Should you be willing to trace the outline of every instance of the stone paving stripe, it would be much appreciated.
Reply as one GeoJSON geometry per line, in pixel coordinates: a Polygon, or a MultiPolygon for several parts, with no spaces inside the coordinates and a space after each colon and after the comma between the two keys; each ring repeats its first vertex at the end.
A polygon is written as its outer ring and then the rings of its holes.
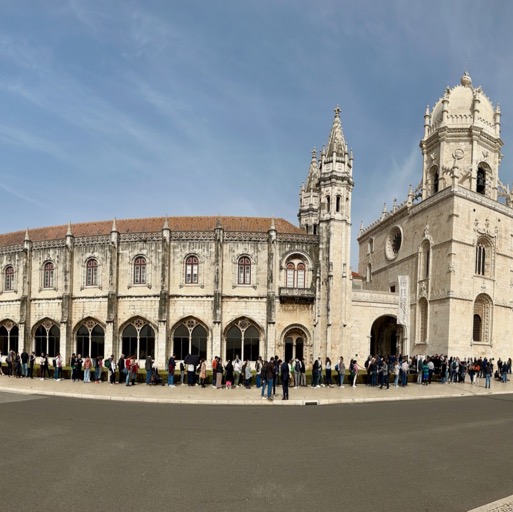
{"type": "Polygon", "coordinates": [[[513,512],[513,495],[507,497],[471,510],[468,512],[513,512]]]}

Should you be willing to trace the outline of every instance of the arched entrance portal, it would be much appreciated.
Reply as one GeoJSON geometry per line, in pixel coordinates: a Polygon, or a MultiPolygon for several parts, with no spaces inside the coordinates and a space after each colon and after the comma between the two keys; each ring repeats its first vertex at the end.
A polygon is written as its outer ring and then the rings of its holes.
{"type": "Polygon", "coordinates": [[[402,325],[398,325],[396,317],[387,315],[380,317],[374,321],[371,328],[370,339],[370,354],[375,355],[399,355],[402,351],[403,329],[402,325]]]}

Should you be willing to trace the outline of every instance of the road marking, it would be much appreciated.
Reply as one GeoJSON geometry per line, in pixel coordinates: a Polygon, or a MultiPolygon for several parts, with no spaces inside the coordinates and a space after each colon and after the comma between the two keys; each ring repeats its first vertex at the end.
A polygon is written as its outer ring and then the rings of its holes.
{"type": "Polygon", "coordinates": [[[482,506],[471,510],[468,512],[513,512],[513,495],[482,506]]]}

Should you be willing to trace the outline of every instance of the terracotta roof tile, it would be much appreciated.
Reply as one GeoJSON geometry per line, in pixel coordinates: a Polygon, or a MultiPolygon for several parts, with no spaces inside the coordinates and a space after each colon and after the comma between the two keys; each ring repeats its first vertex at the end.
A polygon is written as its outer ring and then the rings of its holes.
{"type": "MultiPolygon", "coordinates": [[[[236,232],[253,232],[266,233],[270,228],[273,219],[256,217],[168,217],[168,224],[171,231],[191,232],[198,231],[213,231],[219,221],[225,231],[236,232]]],[[[127,219],[116,219],[116,227],[120,234],[133,233],[151,233],[161,231],[165,221],[165,216],[155,218],[127,219]]],[[[71,231],[75,238],[104,235],[110,234],[112,226],[112,221],[99,221],[94,222],[71,224],[71,231]]],[[[33,242],[64,239],[68,229],[67,225],[29,229],[29,238],[33,242]]],[[[14,245],[23,244],[25,237],[25,231],[19,231],[0,235],[0,248],[14,245]]],[[[287,234],[306,234],[303,230],[283,219],[279,218],[274,220],[275,227],[278,233],[287,234]]]]}

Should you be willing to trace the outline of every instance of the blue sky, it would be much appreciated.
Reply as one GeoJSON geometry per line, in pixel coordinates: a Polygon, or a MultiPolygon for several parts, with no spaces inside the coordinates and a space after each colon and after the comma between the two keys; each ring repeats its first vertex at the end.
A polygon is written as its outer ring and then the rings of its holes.
{"type": "Polygon", "coordinates": [[[425,105],[433,106],[447,85],[455,86],[466,69],[494,103],[501,103],[504,146],[501,178],[504,183],[512,183],[513,107],[511,66],[513,1],[407,1],[195,0],[88,1],[84,0],[1,0],[0,11],[0,232],[67,223],[134,217],[204,215],[275,216],[297,223],[299,186],[306,179],[312,148],[326,143],[332,123],[334,107],[339,103],[346,140],[354,152],[353,236],[352,265],[357,268],[356,237],[361,220],[366,226],[378,217],[385,202],[405,200],[409,184],[417,185],[421,178],[420,143],[425,105]]]}

